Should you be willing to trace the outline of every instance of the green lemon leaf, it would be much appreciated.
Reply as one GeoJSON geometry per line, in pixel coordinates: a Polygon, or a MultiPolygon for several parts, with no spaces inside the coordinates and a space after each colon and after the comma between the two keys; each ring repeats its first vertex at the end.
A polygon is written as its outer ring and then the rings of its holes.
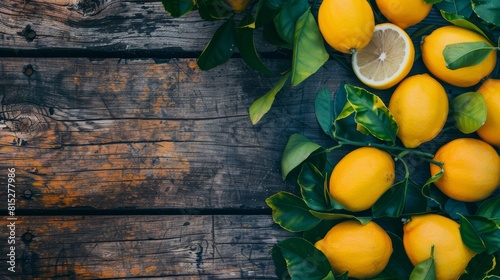
{"type": "Polygon", "coordinates": [[[425,0],[423,1],[427,4],[436,4],[441,2],[444,0],[425,0]]]}
{"type": "Polygon", "coordinates": [[[440,162],[438,166],[442,169],[438,173],[428,179],[422,187],[421,192],[424,197],[435,203],[442,209],[447,199],[447,197],[446,197],[439,192],[434,188],[431,189],[432,183],[438,180],[444,173],[444,171],[445,173],[442,162],[441,164],[440,162]],[[442,196],[435,195],[436,193],[441,195],[442,196]]]}
{"type": "Polygon", "coordinates": [[[449,199],[445,202],[444,206],[444,210],[447,214],[448,213],[451,218],[456,220],[460,219],[460,215],[470,215],[468,207],[467,209],[467,205],[465,202],[459,201],[453,199],[449,199]]]}
{"type": "Polygon", "coordinates": [[[411,273],[409,279],[412,280],[436,280],[436,276],[434,258],[434,253],[433,255],[434,247],[430,248],[430,258],[423,261],[417,264],[411,273]]]}
{"type": "Polygon", "coordinates": [[[500,1],[496,0],[471,0],[472,4],[472,8],[478,17],[485,21],[500,27],[500,1]]]}
{"type": "Polygon", "coordinates": [[[252,25],[253,28],[261,28],[259,27],[265,26],[272,22],[277,13],[277,10],[274,10],[270,8],[267,4],[267,0],[259,0],[259,2],[257,8],[255,19],[255,21],[252,25]]]}
{"type": "Polygon", "coordinates": [[[335,280],[337,279],[334,275],[333,271],[330,271],[328,275],[323,278],[322,280],[335,280]]]}
{"type": "Polygon", "coordinates": [[[366,142],[373,142],[379,140],[372,136],[363,134],[359,132],[357,124],[353,115],[354,109],[347,99],[347,93],[345,87],[346,83],[341,83],[334,97],[333,106],[334,117],[333,130],[333,138],[338,139],[346,139],[355,141],[366,142]]]}
{"type": "Polygon", "coordinates": [[[296,30],[296,23],[302,14],[303,15],[309,8],[309,4],[307,0],[289,0],[284,3],[280,11],[274,18],[274,23],[279,36],[286,42],[291,45],[293,44],[295,36],[296,30]]]}
{"type": "Polygon", "coordinates": [[[495,48],[491,46],[485,42],[467,42],[465,43],[461,43],[451,44],[447,45],[443,51],[444,58],[448,69],[454,70],[465,67],[472,66],[476,65],[482,62],[495,48]]]}
{"type": "MultiPolygon", "coordinates": [[[[355,118],[353,114],[343,117],[339,118],[334,121],[334,132],[333,134],[335,139],[343,140],[344,139],[348,140],[369,143],[378,142],[381,141],[374,137],[370,133],[366,134],[359,131],[359,124],[356,123],[355,118]]],[[[352,108],[350,106],[346,108],[345,114],[348,114],[352,108]]]]}
{"type": "Polygon", "coordinates": [[[298,232],[310,229],[316,226],[321,220],[317,218],[309,212],[309,208],[302,199],[290,193],[282,191],[267,198],[266,201],[267,205],[272,209],[272,216],[275,223],[276,223],[286,230],[293,232],[298,232]]]}
{"type": "Polygon", "coordinates": [[[427,200],[422,194],[420,187],[410,180],[409,181],[409,182],[407,190],[407,194],[405,204],[404,214],[413,214],[422,213],[426,211],[427,207],[427,200]]]}
{"type": "Polygon", "coordinates": [[[191,11],[194,7],[195,3],[193,0],[162,0],[162,4],[164,7],[165,11],[171,15],[171,16],[176,18],[184,15],[191,11]]]}
{"type": "Polygon", "coordinates": [[[332,270],[331,266],[326,256],[311,243],[303,238],[296,237],[292,237],[280,242],[276,245],[280,250],[286,261],[288,272],[292,279],[316,279],[320,280],[325,279],[332,279],[330,275],[332,270]]]}
{"type": "Polygon", "coordinates": [[[462,15],[466,17],[472,16],[470,15],[473,13],[470,0],[444,0],[436,4],[436,6],[439,10],[443,10],[452,13],[462,15]]]}
{"type": "Polygon", "coordinates": [[[326,50],[324,45],[323,38],[320,32],[317,24],[309,8],[305,13],[300,16],[296,23],[295,29],[294,44],[292,62],[292,72],[291,83],[292,87],[296,86],[313,74],[329,59],[329,55],[326,50]]]}
{"type": "Polygon", "coordinates": [[[479,216],[466,216],[460,215],[460,232],[464,242],[468,248],[477,253],[487,252],[488,254],[492,254],[500,250],[500,226],[490,219],[479,216]]]}
{"type": "Polygon", "coordinates": [[[254,40],[254,29],[246,26],[254,21],[253,16],[249,14],[243,18],[240,23],[240,27],[236,29],[235,43],[238,48],[241,56],[247,65],[253,69],[264,74],[269,75],[274,74],[261,60],[259,56],[255,47],[254,40]]]}
{"type": "Polygon", "coordinates": [[[354,113],[355,113],[355,110],[351,103],[347,102],[344,107],[340,112],[336,118],[336,120],[340,120],[344,119],[348,117],[354,113]]]}
{"type": "Polygon", "coordinates": [[[325,178],[319,170],[311,163],[307,162],[303,165],[297,181],[300,188],[301,194],[304,201],[308,207],[314,210],[320,211],[329,210],[329,200],[325,200],[325,195],[324,184],[325,178]]]}
{"type": "Polygon", "coordinates": [[[263,26],[263,30],[262,31],[264,39],[271,44],[278,47],[286,49],[293,49],[293,46],[282,39],[281,38],[278,33],[276,29],[276,27],[273,21],[270,21],[270,22],[263,26]]]}
{"type": "Polygon", "coordinates": [[[499,280],[500,278],[500,263],[499,265],[500,257],[500,252],[499,254],[498,252],[494,254],[495,258],[497,264],[485,279],[489,279],[493,280],[494,279],[499,280]]]}
{"type": "Polygon", "coordinates": [[[367,90],[347,84],[345,87],[347,94],[347,99],[355,111],[355,121],[369,131],[372,135],[381,140],[395,142],[398,129],[397,124],[392,114],[381,99],[376,95],[367,91],[367,90]]]}
{"type": "Polygon", "coordinates": [[[317,120],[324,132],[329,136],[333,136],[334,110],[330,91],[325,88],[321,90],[316,94],[315,103],[315,112],[317,120]]]}
{"type": "Polygon", "coordinates": [[[438,173],[431,177],[425,182],[424,187],[430,185],[430,184],[435,182],[436,181],[444,174],[444,170],[442,162],[437,165],[442,169],[438,173]]]}
{"type": "Polygon", "coordinates": [[[486,38],[492,43],[494,42],[494,36],[488,27],[487,27],[482,24],[474,22],[470,19],[465,17],[465,16],[441,10],[441,14],[444,19],[449,22],[457,26],[465,28],[476,32],[480,34],[486,38]]]}
{"type": "Polygon", "coordinates": [[[486,103],[482,94],[475,92],[467,92],[457,96],[453,99],[451,103],[451,107],[453,114],[453,118],[455,122],[455,125],[462,133],[469,134],[474,132],[478,129],[485,123],[487,114],[486,103]]]}
{"type": "Polygon", "coordinates": [[[490,198],[482,202],[475,214],[476,216],[480,216],[491,219],[500,225],[500,196],[496,196],[491,198],[490,198]]]}
{"type": "Polygon", "coordinates": [[[283,87],[290,76],[290,72],[287,72],[274,86],[271,90],[253,102],[249,108],[249,114],[252,124],[257,124],[260,120],[271,108],[277,94],[283,87]]]}
{"type": "Polygon", "coordinates": [[[444,206],[449,198],[436,187],[433,185],[424,185],[421,190],[422,195],[428,200],[428,203],[429,207],[438,207],[442,210],[444,211],[444,206]]]}
{"type": "Polygon", "coordinates": [[[221,0],[198,0],[196,1],[198,12],[201,18],[208,21],[212,21],[224,18],[228,16],[231,12],[227,7],[226,3],[221,0]]]}
{"type": "Polygon", "coordinates": [[[466,268],[466,273],[460,276],[459,280],[471,280],[484,279],[488,274],[491,271],[495,268],[496,262],[495,258],[492,254],[482,253],[476,255],[471,259],[466,268]]]}
{"type": "Polygon", "coordinates": [[[232,56],[234,49],[234,45],[235,25],[233,19],[231,18],[224,23],[217,29],[212,38],[203,51],[197,61],[198,66],[203,70],[208,70],[213,68],[227,61],[232,56]]]}
{"type": "Polygon", "coordinates": [[[278,279],[283,280],[290,280],[291,278],[288,272],[287,268],[287,264],[285,259],[278,246],[274,245],[271,250],[271,255],[273,259],[275,268],[275,273],[278,277],[278,279]]]}
{"type": "Polygon", "coordinates": [[[349,278],[347,270],[346,272],[345,272],[341,274],[336,276],[336,280],[348,280],[349,278]]]}
{"type": "Polygon", "coordinates": [[[496,279],[496,280],[500,279],[500,252],[498,252],[494,254],[496,262],[496,264],[492,271],[490,272],[488,277],[485,278],[488,279],[496,279]]]}
{"type": "Polygon", "coordinates": [[[286,0],[264,0],[264,1],[266,5],[269,9],[274,11],[279,10],[282,6],[285,1],[286,3],[286,0]]]}
{"type": "Polygon", "coordinates": [[[413,266],[408,257],[404,248],[401,238],[392,232],[388,232],[389,237],[390,236],[393,248],[393,252],[391,255],[389,262],[383,272],[378,277],[374,277],[374,279],[409,279],[409,277],[413,269],[413,266]],[[383,278],[379,277],[384,276],[383,278]]]}
{"type": "MultiPolygon", "coordinates": [[[[412,40],[417,40],[417,39],[422,37],[425,34],[432,31],[436,27],[434,24],[430,24],[421,27],[410,34],[409,35],[412,40]]],[[[417,60],[417,58],[414,59],[417,60]]],[[[416,49],[415,51],[417,51],[416,49]]]]}
{"type": "Polygon", "coordinates": [[[402,214],[405,207],[405,201],[407,193],[409,178],[404,178],[404,179],[396,183],[383,194],[375,203],[372,207],[372,213],[375,218],[384,216],[395,217],[400,217],[402,214]]]}
{"type": "Polygon", "coordinates": [[[354,219],[358,220],[362,225],[366,224],[372,220],[374,219],[371,217],[360,217],[348,214],[340,213],[322,212],[311,210],[309,212],[316,217],[322,220],[329,220],[350,219],[354,219]]]}
{"type": "Polygon", "coordinates": [[[343,81],[338,88],[337,91],[334,96],[334,100],[333,104],[334,106],[333,110],[334,114],[334,117],[336,120],[339,115],[344,109],[344,108],[348,102],[347,97],[347,93],[345,89],[345,85],[346,85],[343,81]]]}
{"type": "Polygon", "coordinates": [[[293,134],[289,138],[284,151],[281,161],[281,168],[283,181],[290,172],[301,164],[310,156],[315,152],[319,150],[324,151],[324,148],[308,139],[307,137],[300,134],[293,134]]]}
{"type": "Polygon", "coordinates": [[[331,228],[342,221],[341,219],[337,220],[323,220],[315,227],[309,230],[303,232],[302,237],[307,240],[314,244],[316,242],[324,237],[328,232],[331,228]]]}

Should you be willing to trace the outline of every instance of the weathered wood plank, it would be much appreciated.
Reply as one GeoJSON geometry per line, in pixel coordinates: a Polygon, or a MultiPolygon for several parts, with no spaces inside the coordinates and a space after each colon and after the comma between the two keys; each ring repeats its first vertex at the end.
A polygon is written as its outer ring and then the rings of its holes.
{"type": "MultiPolygon", "coordinates": [[[[67,1],[55,0],[9,0],[0,2],[0,51],[4,51],[11,55],[21,51],[25,56],[30,54],[27,50],[38,51],[42,50],[49,51],[43,54],[57,55],[58,52],[75,50],[108,52],[110,56],[115,55],[119,52],[127,52],[131,54],[142,51],[145,57],[157,56],[192,55],[201,52],[217,28],[223,23],[219,21],[210,22],[201,20],[196,10],[181,18],[173,18],[166,13],[160,1],[110,0],[71,0],[67,1]],[[181,54],[181,50],[188,53],[181,54]]],[[[441,25],[446,23],[435,8],[424,22],[407,30],[410,34],[418,28],[431,23],[441,25]]],[[[277,48],[265,42],[259,29],[255,37],[259,52],[275,52],[277,48]]]]}
{"type": "MultiPolygon", "coordinates": [[[[0,93],[2,101],[2,111],[8,127],[0,131],[0,170],[16,167],[18,193],[31,192],[31,198],[17,201],[20,209],[57,209],[69,207],[83,207],[97,209],[135,208],[140,209],[177,208],[220,208],[253,209],[267,208],[264,202],[266,197],[281,190],[296,188],[281,179],[280,158],[288,137],[293,133],[300,132],[314,140],[324,137],[315,119],[313,102],[316,91],[327,86],[334,92],[341,81],[354,79],[335,62],[329,63],[300,87],[286,90],[279,94],[271,111],[258,125],[253,126],[249,120],[248,108],[253,101],[271,88],[278,79],[257,75],[238,59],[234,59],[222,67],[203,72],[198,69],[193,59],[173,59],[169,63],[157,64],[150,60],[125,60],[111,59],[96,61],[81,59],[33,59],[5,58],[0,61],[0,93]],[[34,73],[29,77],[22,73],[26,65],[32,65],[34,73]],[[24,139],[20,147],[12,142],[16,137],[24,139]]],[[[283,61],[278,60],[273,62],[275,68],[283,67],[283,61]]],[[[7,191],[0,189],[0,197],[7,191]]]]}
{"type": "MultiPolygon", "coordinates": [[[[42,216],[30,216],[18,217],[16,224],[15,250],[16,254],[15,273],[9,273],[6,252],[0,256],[0,274],[17,279],[129,279],[144,277],[168,279],[275,279],[274,265],[270,253],[272,246],[278,242],[292,235],[275,224],[269,216],[205,216],[187,211],[185,215],[173,216],[61,216],[50,217],[42,216]]],[[[8,231],[1,230],[1,244],[7,244],[8,231]]]]}
{"type": "MultiPolygon", "coordinates": [[[[161,50],[160,54],[187,52],[200,52],[222,22],[218,21],[208,22],[201,19],[196,11],[181,18],[174,18],[166,13],[160,1],[94,0],[71,0],[67,1],[53,0],[9,0],[0,2],[0,49],[11,50],[45,50],[49,49],[53,52],[71,49],[93,50],[110,52],[142,50],[161,50]]],[[[265,44],[260,36],[256,36],[261,50],[268,51],[276,50],[271,45],[265,44]]]]}

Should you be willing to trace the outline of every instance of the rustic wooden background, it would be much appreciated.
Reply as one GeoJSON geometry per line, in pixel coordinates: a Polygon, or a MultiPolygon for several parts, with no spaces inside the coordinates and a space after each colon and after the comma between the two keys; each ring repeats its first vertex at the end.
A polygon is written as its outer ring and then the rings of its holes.
{"type": "MultiPolygon", "coordinates": [[[[251,125],[247,109],[253,101],[270,89],[279,78],[260,75],[248,68],[237,54],[224,65],[209,71],[198,70],[195,60],[220,23],[201,21],[196,11],[180,19],[171,18],[164,10],[160,1],[110,0],[5,0],[0,2],[0,88],[2,128],[0,132],[0,195],[2,202],[0,273],[9,279],[124,279],[145,278],[200,279],[273,279],[275,275],[270,249],[275,243],[292,235],[273,223],[265,198],[282,190],[295,191],[294,183],[281,180],[280,158],[288,137],[299,132],[318,142],[328,145],[314,116],[314,94],[324,86],[334,92],[342,81],[355,82],[354,76],[334,61],[330,61],[312,77],[295,89],[287,87],[278,95],[273,108],[257,125],[251,125]],[[16,273],[7,272],[7,179],[8,168],[15,168],[16,210],[16,273]]],[[[260,41],[259,47],[267,65],[277,71],[288,68],[290,56],[260,41]]]]}

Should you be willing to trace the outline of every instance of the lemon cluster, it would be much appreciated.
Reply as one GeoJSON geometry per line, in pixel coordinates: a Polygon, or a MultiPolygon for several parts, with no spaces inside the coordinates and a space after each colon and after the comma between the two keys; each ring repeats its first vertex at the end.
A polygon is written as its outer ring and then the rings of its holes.
{"type": "MultiPolygon", "coordinates": [[[[443,54],[445,47],[450,44],[473,42],[482,42],[494,47],[482,34],[457,26],[445,26],[437,28],[423,39],[420,47],[423,61],[429,73],[408,76],[415,59],[414,45],[405,30],[425,19],[433,6],[421,0],[394,1],[388,0],[376,0],[376,5],[390,23],[374,24],[373,10],[366,0],[324,0],[319,9],[318,24],[325,41],[334,49],[352,56],[352,65],[354,72],[361,82],[373,89],[389,89],[394,87],[388,107],[398,125],[398,137],[406,149],[413,149],[433,139],[443,130],[449,114],[449,100],[444,84],[460,87],[472,87],[484,97],[487,110],[486,122],[477,130],[477,138],[460,138],[449,141],[438,149],[429,168],[431,177],[443,173],[434,183],[439,190],[452,199],[465,202],[481,201],[491,196],[500,187],[500,157],[495,147],[500,148],[500,79],[488,78],[497,63],[497,55],[493,51],[479,63],[454,70],[449,69],[443,54]],[[344,12],[340,7],[348,7],[344,12]]],[[[389,153],[373,147],[361,147],[347,154],[334,166],[329,181],[328,188],[331,198],[352,213],[367,210],[394,184],[395,171],[394,162],[389,153]]],[[[337,223],[315,246],[324,253],[337,273],[347,272],[350,277],[367,278],[377,275],[385,268],[392,252],[392,243],[385,230],[372,221],[364,225],[357,221],[337,223]]],[[[435,214],[423,214],[411,217],[403,226],[403,241],[405,250],[413,266],[428,259],[433,251],[437,279],[458,279],[475,253],[465,246],[461,238],[458,223],[446,216],[435,214]]]]}

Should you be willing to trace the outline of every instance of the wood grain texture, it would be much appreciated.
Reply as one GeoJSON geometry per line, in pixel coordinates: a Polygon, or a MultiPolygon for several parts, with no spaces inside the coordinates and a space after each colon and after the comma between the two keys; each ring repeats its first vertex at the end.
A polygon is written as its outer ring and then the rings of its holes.
{"type": "MultiPolygon", "coordinates": [[[[221,25],[223,21],[203,21],[197,12],[192,12],[180,18],[174,18],[166,13],[160,1],[93,0],[8,0],[0,2],[0,49],[11,50],[49,50],[53,53],[59,51],[75,49],[87,51],[107,51],[111,57],[113,52],[132,51],[154,52],[159,50],[156,55],[183,54],[180,52],[201,52],[217,28],[221,25]],[[27,38],[27,27],[37,35],[33,38],[27,38]]],[[[256,38],[260,51],[273,51],[277,48],[265,43],[259,34],[256,38]]]]}
{"type": "MultiPolygon", "coordinates": [[[[113,57],[122,52],[132,56],[149,57],[193,57],[198,55],[209,41],[217,28],[221,25],[223,21],[203,21],[195,10],[180,18],[174,18],[166,13],[160,1],[112,0],[7,0],[0,2],[0,56],[4,52],[12,56],[21,51],[22,55],[32,56],[34,51],[40,51],[44,55],[56,56],[69,51],[73,55],[90,55],[101,52],[104,56],[113,57]]],[[[279,50],[264,40],[261,28],[255,34],[255,42],[259,52],[276,54],[279,50]]],[[[428,18],[422,23],[407,30],[410,35],[419,28],[429,24],[445,25],[446,23],[441,17],[437,9],[433,9],[428,18]]],[[[236,15],[236,21],[240,19],[242,15],[236,15]]]]}
{"type": "MultiPolygon", "coordinates": [[[[31,59],[7,58],[0,61],[0,91],[6,128],[0,130],[0,169],[16,167],[18,193],[32,191],[32,199],[18,200],[18,207],[24,209],[54,209],[82,207],[89,209],[118,209],[199,208],[266,209],[265,198],[281,190],[291,190],[296,186],[281,180],[280,159],[288,137],[299,131],[314,140],[325,141],[314,114],[314,95],[321,87],[328,87],[334,92],[342,81],[353,79],[334,62],[329,63],[302,86],[287,90],[278,96],[272,109],[258,125],[251,125],[247,109],[253,101],[271,88],[278,79],[257,75],[238,59],[212,71],[201,72],[193,59],[174,59],[167,63],[157,64],[152,60],[125,60],[111,59],[92,61],[85,59],[54,58],[50,59],[35,58],[31,59]],[[22,73],[29,64],[35,73],[29,77],[22,73]],[[23,140],[20,146],[14,143],[16,138],[23,140]]],[[[283,60],[271,62],[275,68],[283,67],[283,60]]],[[[0,195],[6,194],[3,188],[0,195]]]]}
{"type": "MultiPolygon", "coordinates": [[[[7,274],[12,279],[136,279],[143,277],[162,279],[275,279],[274,265],[270,253],[272,245],[293,235],[276,226],[269,216],[198,215],[194,212],[187,212],[183,215],[173,216],[43,216],[20,217],[16,224],[16,231],[19,236],[29,232],[29,239],[18,237],[16,244],[17,255],[16,272],[7,274]]],[[[6,270],[6,257],[3,253],[0,257],[0,270],[3,274],[6,270]]],[[[2,241],[6,240],[8,233],[1,231],[2,241]]]]}

